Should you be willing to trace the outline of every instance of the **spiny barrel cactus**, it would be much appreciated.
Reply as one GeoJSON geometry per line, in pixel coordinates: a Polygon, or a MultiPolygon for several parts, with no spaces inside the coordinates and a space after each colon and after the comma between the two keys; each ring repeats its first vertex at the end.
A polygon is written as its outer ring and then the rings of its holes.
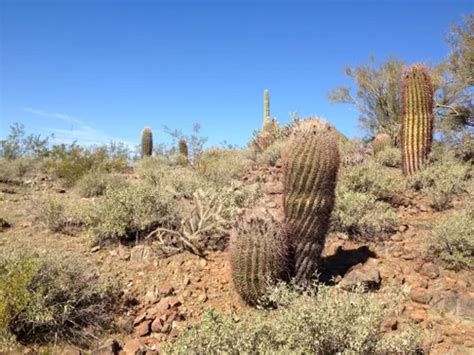
{"type": "Polygon", "coordinates": [[[404,174],[411,175],[417,172],[422,166],[426,160],[431,149],[434,116],[433,111],[434,98],[433,97],[434,91],[432,82],[427,67],[421,64],[415,64],[406,69],[403,74],[401,92],[402,120],[401,135],[400,139],[402,155],[402,167],[404,174]]]}
{"type": "Polygon", "coordinates": [[[319,121],[305,120],[300,123],[299,127],[289,141],[283,158],[284,174],[284,196],[285,232],[291,244],[291,252],[293,256],[294,276],[297,282],[302,283],[310,280],[316,270],[324,244],[329,225],[330,216],[334,206],[336,181],[340,161],[338,137],[335,128],[328,124],[322,125],[319,121]]]}
{"type": "Polygon", "coordinates": [[[285,241],[283,233],[274,220],[268,217],[251,216],[247,221],[240,220],[238,226],[232,233],[230,243],[230,260],[233,283],[237,291],[244,301],[251,305],[256,305],[263,301],[270,287],[280,280],[288,280],[288,272],[287,268],[288,256],[288,243],[285,241]]]}
{"type": "Polygon", "coordinates": [[[382,151],[386,148],[392,145],[391,140],[391,136],[385,133],[378,133],[375,137],[372,142],[372,146],[374,153],[375,154],[376,154],[382,151]]]}
{"type": "Polygon", "coordinates": [[[266,126],[271,123],[270,112],[270,102],[269,91],[265,89],[264,92],[264,109],[263,126],[264,131],[266,127],[266,126]]]}
{"type": "Polygon", "coordinates": [[[187,144],[185,139],[180,139],[179,142],[179,151],[180,155],[185,156],[183,157],[188,158],[188,149],[187,144]]]}
{"type": "Polygon", "coordinates": [[[152,130],[147,127],[143,129],[141,139],[141,154],[142,158],[152,156],[153,146],[152,130]]]}

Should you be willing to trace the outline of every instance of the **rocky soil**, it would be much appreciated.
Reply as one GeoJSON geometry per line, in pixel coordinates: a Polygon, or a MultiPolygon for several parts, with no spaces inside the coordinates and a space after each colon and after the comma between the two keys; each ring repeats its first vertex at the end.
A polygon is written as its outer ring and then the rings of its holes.
{"type": "MultiPolygon", "coordinates": [[[[102,339],[93,354],[157,354],[164,344],[177,336],[183,328],[198,321],[206,310],[211,307],[222,313],[245,312],[249,310],[233,291],[225,252],[212,252],[204,259],[188,253],[178,254],[166,259],[157,259],[154,240],[133,245],[113,245],[91,248],[86,236],[81,234],[72,236],[54,234],[37,225],[31,215],[32,202],[37,194],[47,191],[52,194],[63,194],[66,198],[69,193],[55,188],[53,182],[40,177],[22,184],[0,184],[0,246],[28,247],[40,250],[59,251],[71,256],[84,258],[98,267],[102,274],[113,276],[121,282],[127,304],[118,309],[115,330],[102,339]]],[[[398,231],[387,239],[367,242],[354,241],[344,234],[336,233],[329,235],[325,248],[321,278],[325,282],[350,291],[358,283],[365,283],[369,292],[378,292],[382,298],[392,289],[401,290],[404,295],[398,306],[398,311],[386,319],[382,331],[390,332],[407,323],[419,323],[425,331],[425,350],[431,354],[474,354],[474,275],[467,271],[456,272],[446,269],[443,264],[426,256],[424,242],[431,227],[441,216],[450,214],[462,205],[462,201],[456,201],[453,211],[433,212],[419,195],[413,194],[404,198],[397,210],[402,224],[398,231]]],[[[266,210],[281,220],[281,165],[272,168],[256,167],[242,179],[244,184],[258,180],[264,184],[265,197],[257,208],[266,210]]],[[[58,354],[76,354],[87,353],[71,346],[59,344],[49,350],[58,354]]],[[[21,348],[19,352],[34,353],[43,349],[21,348]]]]}

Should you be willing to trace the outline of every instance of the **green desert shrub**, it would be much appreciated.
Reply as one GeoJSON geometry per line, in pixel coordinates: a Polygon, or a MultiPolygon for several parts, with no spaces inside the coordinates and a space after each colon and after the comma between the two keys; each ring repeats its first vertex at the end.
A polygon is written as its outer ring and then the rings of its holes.
{"type": "Polygon", "coordinates": [[[448,152],[444,152],[439,159],[433,162],[415,175],[408,178],[408,184],[412,189],[420,191],[431,199],[431,206],[437,210],[443,210],[449,208],[453,197],[468,190],[468,186],[472,180],[473,170],[472,165],[461,161],[448,152]]]}
{"type": "Polygon", "coordinates": [[[249,164],[249,160],[247,160],[243,151],[235,149],[230,149],[212,148],[207,150],[202,154],[197,163],[196,169],[199,175],[209,180],[217,186],[226,186],[229,182],[242,176],[249,164]]]}
{"type": "Polygon", "coordinates": [[[465,268],[468,269],[474,269],[474,206],[471,206],[468,210],[456,215],[448,217],[438,223],[434,228],[431,236],[428,241],[428,246],[429,250],[451,267],[455,269],[465,268]]]}
{"type": "Polygon", "coordinates": [[[387,147],[375,154],[375,160],[380,164],[383,166],[394,168],[399,168],[401,165],[401,152],[399,148],[393,147],[387,147]]]}
{"type": "Polygon", "coordinates": [[[86,198],[95,197],[103,195],[108,188],[112,188],[118,186],[125,185],[126,183],[125,179],[119,175],[115,174],[111,174],[95,170],[88,173],[82,176],[77,182],[75,186],[75,189],[79,196],[86,198]]]}
{"type": "Polygon", "coordinates": [[[147,185],[158,188],[164,191],[168,191],[176,196],[188,198],[192,198],[194,192],[201,188],[204,189],[211,187],[211,183],[201,176],[193,169],[189,166],[185,166],[177,164],[170,158],[160,156],[156,157],[151,157],[143,159],[136,163],[134,167],[139,178],[147,185]]]}
{"type": "Polygon", "coordinates": [[[127,157],[123,154],[117,154],[113,149],[106,146],[91,148],[85,148],[74,143],[69,145],[62,144],[54,146],[51,151],[47,160],[47,167],[50,173],[61,179],[66,187],[71,187],[83,176],[92,170],[101,170],[107,172],[115,172],[124,170],[127,165],[127,157]]]}
{"type": "Polygon", "coordinates": [[[374,195],[368,193],[356,192],[343,187],[336,188],[336,205],[332,215],[332,230],[346,233],[352,238],[359,238],[363,239],[375,237],[382,237],[396,230],[398,223],[398,218],[395,210],[387,203],[376,199],[374,195]]]}
{"type": "Polygon", "coordinates": [[[301,293],[284,286],[279,286],[272,297],[279,310],[265,311],[253,311],[238,317],[220,315],[212,311],[208,312],[201,323],[184,331],[164,352],[171,354],[325,354],[350,354],[391,353],[416,354],[421,342],[421,331],[411,326],[386,336],[381,334],[380,327],[386,313],[393,311],[394,305],[383,304],[374,294],[346,293],[327,286],[318,285],[301,293]]]}
{"type": "Polygon", "coordinates": [[[39,169],[39,162],[31,158],[25,157],[22,157],[10,160],[0,159],[0,182],[6,183],[10,183],[17,182],[24,178],[26,174],[32,171],[39,169]]]}
{"type": "Polygon", "coordinates": [[[79,201],[71,200],[64,196],[50,195],[40,197],[34,201],[34,205],[32,207],[32,214],[38,222],[51,231],[57,233],[72,234],[83,225],[82,214],[82,205],[84,204],[79,201]]]}
{"type": "Polygon", "coordinates": [[[113,284],[109,282],[102,282],[99,278],[97,272],[88,265],[75,258],[73,262],[66,258],[54,257],[50,255],[40,255],[24,252],[9,252],[3,251],[0,256],[0,329],[13,335],[22,343],[39,343],[56,342],[60,340],[77,344],[84,345],[95,339],[96,335],[110,324],[118,294],[113,284]]]}
{"type": "Polygon", "coordinates": [[[405,188],[403,177],[400,169],[387,168],[373,159],[371,159],[360,164],[346,167],[344,167],[340,175],[339,184],[355,192],[366,193],[374,195],[377,199],[384,200],[390,199],[391,196],[398,194],[404,190],[405,188]]]}
{"type": "Polygon", "coordinates": [[[262,152],[258,154],[257,158],[257,162],[261,164],[272,166],[275,166],[276,162],[280,159],[282,155],[283,149],[286,143],[286,140],[278,139],[280,140],[278,140],[274,142],[262,152]]]}
{"type": "Polygon", "coordinates": [[[172,196],[164,192],[158,188],[143,184],[133,184],[114,188],[107,190],[104,196],[87,207],[83,209],[83,219],[86,225],[90,228],[90,232],[94,243],[98,243],[110,239],[117,239],[138,238],[160,225],[174,225],[179,216],[179,211],[176,210],[172,196]]]}

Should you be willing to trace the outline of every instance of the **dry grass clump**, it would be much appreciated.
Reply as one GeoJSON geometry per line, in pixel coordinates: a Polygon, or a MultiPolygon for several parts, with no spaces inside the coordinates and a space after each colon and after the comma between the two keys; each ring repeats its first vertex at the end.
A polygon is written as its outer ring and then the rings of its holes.
{"type": "Polygon", "coordinates": [[[46,343],[61,340],[85,346],[95,339],[102,330],[110,326],[113,310],[117,303],[118,296],[117,287],[109,282],[102,282],[94,269],[75,258],[73,263],[70,259],[49,255],[41,255],[25,252],[3,251],[0,256],[0,331],[5,339],[8,332],[22,343],[46,343]]]}
{"type": "Polygon", "coordinates": [[[375,294],[347,293],[322,285],[317,285],[302,292],[283,285],[277,287],[271,299],[278,306],[278,310],[268,311],[252,311],[238,319],[233,316],[222,316],[212,311],[208,312],[202,322],[180,334],[177,340],[164,350],[167,354],[235,354],[239,353],[252,354],[312,354],[393,353],[416,354],[421,342],[421,330],[411,327],[384,336],[379,330],[385,315],[393,310],[394,304],[384,304],[375,294]]]}
{"type": "Polygon", "coordinates": [[[5,183],[17,183],[29,173],[40,168],[39,163],[32,158],[24,157],[14,159],[10,160],[0,159],[0,182],[5,183]]]}
{"type": "Polygon", "coordinates": [[[55,233],[72,234],[82,228],[84,223],[83,218],[83,208],[88,206],[81,202],[81,201],[69,199],[63,195],[64,196],[53,195],[42,196],[35,200],[32,206],[32,214],[39,223],[51,231],[55,233]]]}

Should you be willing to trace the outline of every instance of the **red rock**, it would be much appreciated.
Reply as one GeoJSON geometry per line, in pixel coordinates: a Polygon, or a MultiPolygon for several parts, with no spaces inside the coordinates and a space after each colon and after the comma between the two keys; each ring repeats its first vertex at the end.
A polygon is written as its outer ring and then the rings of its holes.
{"type": "Polygon", "coordinates": [[[170,283],[166,282],[163,283],[158,286],[158,292],[163,296],[168,296],[172,295],[175,289],[174,288],[170,283]]]}
{"type": "Polygon", "coordinates": [[[177,328],[174,328],[170,331],[169,336],[173,338],[174,338],[178,336],[179,332],[177,328]]]}
{"type": "Polygon", "coordinates": [[[139,339],[133,339],[131,340],[130,340],[124,345],[123,350],[125,354],[126,355],[135,355],[144,354],[144,346],[143,342],[139,339]]]}
{"type": "Polygon", "coordinates": [[[162,313],[169,309],[170,307],[169,299],[168,298],[165,298],[161,299],[155,308],[157,309],[159,313],[162,313]]]}
{"type": "Polygon", "coordinates": [[[149,308],[146,312],[146,319],[149,320],[154,320],[157,316],[159,314],[159,310],[156,308],[149,308]]]}
{"type": "Polygon", "coordinates": [[[440,274],[440,270],[438,266],[430,262],[428,263],[423,264],[421,271],[422,274],[427,276],[432,279],[436,279],[440,274]]]}
{"type": "Polygon", "coordinates": [[[421,288],[417,287],[412,287],[409,293],[409,297],[415,302],[421,303],[423,304],[427,304],[431,301],[432,297],[427,291],[421,288]]]}
{"type": "Polygon", "coordinates": [[[139,324],[140,323],[144,320],[145,320],[146,316],[146,313],[143,313],[139,315],[134,319],[133,324],[134,326],[139,324]]]}
{"type": "Polygon", "coordinates": [[[409,316],[410,318],[411,319],[417,323],[420,323],[426,320],[427,315],[426,310],[422,309],[416,309],[412,311],[409,316]]]}
{"type": "MultiPolygon", "coordinates": [[[[74,347],[70,346],[66,346],[61,352],[61,355],[80,355],[82,354],[80,350],[74,347]]],[[[94,351],[93,350],[92,354],[99,354],[94,351]]]]}
{"type": "Polygon", "coordinates": [[[161,332],[162,328],[162,324],[161,320],[157,318],[157,319],[154,320],[151,325],[151,330],[153,333],[157,333],[161,332]]]}
{"type": "Polygon", "coordinates": [[[382,329],[386,331],[396,330],[398,326],[398,322],[396,318],[394,317],[390,317],[386,319],[385,319],[382,324],[382,329]]]}
{"type": "Polygon", "coordinates": [[[208,297],[206,293],[203,293],[198,296],[198,301],[202,303],[205,303],[208,299],[208,297]]]}
{"type": "Polygon", "coordinates": [[[183,303],[176,297],[171,297],[169,300],[169,304],[171,308],[175,308],[180,306],[183,303]]]}
{"type": "Polygon", "coordinates": [[[135,332],[136,336],[140,337],[147,336],[150,332],[150,330],[151,320],[146,320],[141,323],[135,328],[135,332]]]}

